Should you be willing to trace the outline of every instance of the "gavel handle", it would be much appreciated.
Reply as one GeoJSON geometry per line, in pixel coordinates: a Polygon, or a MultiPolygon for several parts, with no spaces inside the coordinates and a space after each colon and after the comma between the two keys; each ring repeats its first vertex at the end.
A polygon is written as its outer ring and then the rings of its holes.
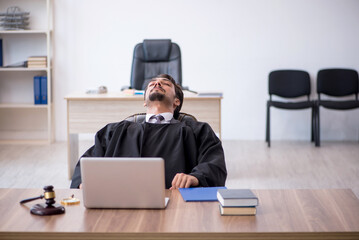
{"type": "Polygon", "coordinates": [[[37,199],[41,199],[45,196],[44,195],[40,195],[42,196],[31,198],[25,199],[20,201],[20,205],[21,204],[32,201],[37,199]]]}

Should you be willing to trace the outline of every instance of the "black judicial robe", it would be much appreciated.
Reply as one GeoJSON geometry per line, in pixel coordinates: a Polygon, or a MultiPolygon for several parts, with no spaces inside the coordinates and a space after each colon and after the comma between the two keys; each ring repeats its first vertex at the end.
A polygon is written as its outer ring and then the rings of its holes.
{"type": "MultiPolygon", "coordinates": [[[[137,123],[125,120],[117,123],[110,123],[95,134],[95,145],[86,151],[82,157],[162,157],[165,161],[165,176],[166,188],[170,188],[173,178],[178,173],[185,173],[195,176],[199,181],[200,186],[204,187],[213,186],[224,186],[227,174],[225,163],[224,154],[221,142],[207,123],[191,121],[186,121],[180,122],[176,120],[172,120],[170,124],[137,123]]],[[[71,188],[78,188],[81,182],[80,161],[78,161],[72,180],[71,188]]]]}

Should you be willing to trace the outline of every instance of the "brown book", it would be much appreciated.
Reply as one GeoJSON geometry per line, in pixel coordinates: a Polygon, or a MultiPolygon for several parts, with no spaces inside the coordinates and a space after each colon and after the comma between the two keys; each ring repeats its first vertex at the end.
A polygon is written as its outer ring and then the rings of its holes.
{"type": "Polygon", "coordinates": [[[29,63],[34,64],[46,64],[47,61],[42,61],[44,60],[38,61],[30,60],[32,61],[28,61],[28,65],[29,63]]]}
{"type": "Polygon", "coordinates": [[[46,64],[28,64],[27,67],[30,68],[46,68],[47,67],[46,64]]]}
{"type": "Polygon", "coordinates": [[[30,61],[47,61],[47,57],[45,56],[31,56],[30,58],[29,56],[27,60],[30,61]]]}
{"type": "Polygon", "coordinates": [[[256,207],[223,207],[220,203],[219,206],[221,215],[256,215],[256,207]]]}

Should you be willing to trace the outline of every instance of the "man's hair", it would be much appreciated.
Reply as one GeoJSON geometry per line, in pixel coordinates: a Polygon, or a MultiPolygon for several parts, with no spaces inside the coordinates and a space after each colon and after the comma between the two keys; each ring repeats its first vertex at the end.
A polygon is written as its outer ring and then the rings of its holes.
{"type": "MultiPolygon", "coordinates": [[[[176,83],[174,79],[170,75],[166,74],[160,74],[150,80],[153,81],[158,78],[166,79],[171,82],[174,86],[175,90],[175,97],[179,99],[180,101],[180,105],[178,105],[174,111],[173,117],[176,119],[178,119],[179,115],[179,113],[181,109],[183,102],[183,92],[181,86],[176,83]]],[[[145,91],[145,97],[146,93],[148,86],[146,86],[145,91]]]]}

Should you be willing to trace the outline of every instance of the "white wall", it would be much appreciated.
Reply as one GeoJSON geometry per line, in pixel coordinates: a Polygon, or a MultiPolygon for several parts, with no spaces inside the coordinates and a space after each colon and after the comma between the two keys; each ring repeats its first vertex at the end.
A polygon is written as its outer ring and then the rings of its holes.
{"type": "MultiPolygon", "coordinates": [[[[63,97],[70,92],[95,88],[101,85],[106,85],[110,91],[116,91],[129,83],[133,49],[136,44],[146,38],[169,38],[180,45],[182,53],[183,77],[183,85],[195,90],[212,90],[225,92],[222,107],[222,139],[265,139],[265,105],[268,98],[267,89],[267,77],[271,70],[287,68],[307,70],[312,78],[312,91],[315,98],[315,80],[317,71],[322,68],[337,67],[359,69],[359,1],[353,0],[234,0],[102,0],[55,0],[54,27],[54,80],[53,87],[55,110],[56,140],[66,140],[66,103],[63,97]]],[[[322,140],[357,140],[359,136],[359,110],[340,112],[321,109],[321,126],[322,140]]],[[[285,111],[272,109],[272,139],[297,139],[306,140],[310,138],[310,110],[294,111],[285,111]]]]}

